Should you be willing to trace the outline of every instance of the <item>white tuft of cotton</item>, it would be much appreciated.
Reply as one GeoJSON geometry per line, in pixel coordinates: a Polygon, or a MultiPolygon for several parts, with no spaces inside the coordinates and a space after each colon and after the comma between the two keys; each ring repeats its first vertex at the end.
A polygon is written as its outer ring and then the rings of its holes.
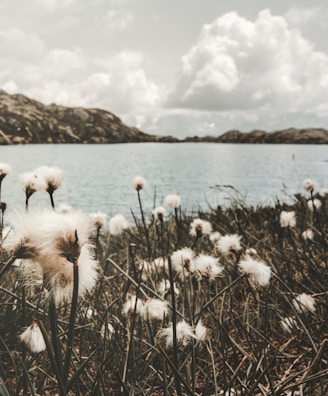
{"type": "Polygon", "coordinates": [[[296,226],[296,221],[295,212],[293,211],[282,211],[280,214],[280,224],[282,228],[292,228],[296,226]]]}
{"type": "Polygon", "coordinates": [[[198,271],[202,276],[202,277],[207,279],[209,280],[213,280],[222,274],[224,267],[219,264],[219,260],[218,259],[208,255],[202,254],[200,254],[200,255],[196,257],[192,264],[191,271],[192,272],[198,271]]]}
{"type": "Polygon", "coordinates": [[[245,258],[238,263],[238,266],[242,273],[246,274],[248,276],[249,280],[253,287],[264,286],[268,285],[271,278],[271,268],[267,264],[262,261],[256,260],[246,254],[245,258]]]}
{"type": "Polygon", "coordinates": [[[25,343],[29,350],[34,353],[38,353],[43,351],[46,350],[46,345],[43,336],[39,327],[36,321],[32,321],[34,322],[20,335],[20,340],[25,343]]]}
{"type": "Polygon", "coordinates": [[[241,245],[240,241],[242,237],[236,234],[228,234],[230,235],[221,236],[221,237],[217,243],[217,248],[222,254],[226,255],[232,252],[236,252],[240,250],[241,250],[241,245]]]}
{"type": "Polygon", "coordinates": [[[301,293],[303,294],[299,294],[293,301],[293,304],[295,308],[298,312],[309,312],[314,313],[316,309],[315,306],[315,300],[312,296],[305,293],[301,293]]]}
{"type": "Polygon", "coordinates": [[[165,197],[165,204],[168,208],[173,209],[177,209],[181,204],[181,200],[180,196],[179,196],[175,194],[170,194],[165,197]]]}
{"type": "Polygon", "coordinates": [[[147,184],[146,180],[142,177],[141,176],[137,176],[133,179],[132,183],[133,187],[136,191],[139,191],[145,188],[147,184]]]}
{"type": "Polygon", "coordinates": [[[122,214],[117,214],[110,219],[109,224],[109,231],[111,235],[120,235],[123,231],[129,227],[128,221],[126,219],[122,214]]]}
{"type": "Polygon", "coordinates": [[[190,235],[196,237],[200,237],[205,235],[209,235],[212,231],[212,226],[210,222],[197,218],[198,219],[194,219],[190,225],[190,235]]]}

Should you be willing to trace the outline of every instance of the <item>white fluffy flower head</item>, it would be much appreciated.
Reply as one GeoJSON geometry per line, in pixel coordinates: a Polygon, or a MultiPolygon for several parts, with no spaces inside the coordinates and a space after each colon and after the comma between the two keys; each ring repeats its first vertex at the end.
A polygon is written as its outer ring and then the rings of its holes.
{"type": "Polygon", "coordinates": [[[157,221],[163,222],[166,216],[166,209],[162,206],[160,206],[156,208],[152,211],[153,217],[154,215],[154,220],[157,221]]]}
{"type": "Polygon", "coordinates": [[[318,210],[321,208],[322,204],[322,203],[319,199],[315,198],[315,199],[311,200],[313,199],[308,200],[307,203],[308,208],[312,211],[315,209],[318,210]]]}
{"type": "Polygon", "coordinates": [[[46,345],[43,336],[39,327],[36,321],[33,321],[33,322],[20,336],[21,341],[23,341],[31,352],[36,353],[42,352],[46,349],[46,345]]]}
{"type": "Polygon", "coordinates": [[[313,180],[309,179],[305,179],[303,182],[303,186],[305,190],[305,191],[309,192],[313,192],[314,191],[316,187],[316,183],[313,180]]]}
{"type": "Polygon", "coordinates": [[[312,229],[309,228],[304,231],[303,230],[302,237],[304,240],[312,240],[314,238],[314,234],[312,230],[312,229]]]}
{"type": "Polygon", "coordinates": [[[139,191],[145,188],[147,184],[146,180],[142,177],[141,176],[137,176],[133,179],[132,183],[133,187],[136,191],[139,191]]]}
{"type": "Polygon", "coordinates": [[[293,302],[293,304],[295,308],[298,312],[309,312],[314,313],[316,309],[315,306],[315,299],[311,296],[305,293],[301,293],[303,294],[298,295],[293,302]]]}
{"type": "Polygon", "coordinates": [[[37,191],[43,190],[46,188],[46,184],[44,178],[37,176],[35,173],[31,172],[26,172],[22,174],[21,174],[19,178],[24,192],[25,192],[26,196],[30,197],[31,195],[37,191]]]}
{"type": "Polygon", "coordinates": [[[168,302],[157,299],[153,299],[151,298],[144,303],[141,309],[140,314],[144,320],[163,320],[164,317],[168,315],[168,302]]]}
{"type": "Polygon", "coordinates": [[[4,177],[11,171],[11,168],[9,164],[4,163],[0,163],[0,183],[4,177]]]}
{"type": "Polygon", "coordinates": [[[41,166],[35,170],[35,174],[39,177],[44,179],[46,185],[45,190],[51,193],[61,187],[63,179],[64,174],[62,170],[57,167],[55,167],[41,166]]]}
{"type": "Polygon", "coordinates": [[[204,341],[206,338],[208,333],[208,329],[204,326],[201,320],[199,320],[195,328],[195,335],[197,340],[200,341],[204,341]]]}
{"type": "Polygon", "coordinates": [[[94,228],[99,229],[104,227],[106,221],[107,215],[104,213],[99,211],[96,213],[91,213],[90,216],[91,223],[94,228]]]}
{"type": "Polygon", "coordinates": [[[123,306],[123,314],[128,317],[129,316],[130,316],[135,312],[136,314],[140,314],[142,310],[143,306],[143,301],[135,296],[137,295],[133,295],[128,298],[123,306]]]}
{"type": "Polygon", "coordinates": [[[121,214],[117,214],[110,219],[109,224],[109,231],[111,235],[120,235],[123,231],[124,230],[128,228],[128,222],[125,217],[121,214]]]}
{"type": "Polygon", "coordinates": [[[282,228],[292,228],[296,226],[296,222],[295,213],[294,211],[282,211],[280,214],[280,224],[282,228]]]}
{"type": "Polygon", "coordinates": [[[168,208],[173,209],[174,209],[178,208],[181,204],[181,200],[180,196],[179,196],[175,194],[170,194],[165,197],[165,204],[168,208]]]}
{"type": "Polygon", "coordinates": [[[240,236],[236,234],[229,234],[231,235],[226,235],[221,237],[217,243],[217,248],[222,254],[226,255],[230,253],[231,252],[236,252],[240,250],[241,250],[241,243],[240,245],[241,236],[240,236]]]}
{"type": "Polygon", "coordinates": [[[222,236],[220,232],[216,231],[212,232],[211,231],[209,238],[211,242],[212,242],[215,246],[221,237],[222,236]]]}
{"type": "Polygon", "coordinates": [[[240,261],[238,265],[242,273],[244,273],[248,275],[249,280],[253,287],[264,286],[268,285],[271,277],[271,268],[262,261],[258,261],[247,255],[246,255],[244,259],[240,261]]]}
{"type": "Polygon", "coordinates": [[[200,237],[204,235],[209,235],[212,231],[212,226],[210,222],[197,218],[198,219],[194,219],[190,225],[190,234],[191,236],[200,237]]]}
{"type": "Polygon", "coordinates": [[[280,322],[283,329],[286,333],[292,333],[296,328],[297,330],[298,326],[297,322],[294,318],[290,317],[285,317],[287,318],[283,318],[280,322]]]}
{"type": "Polygon", "coordinates": [[[182,274],[186,272],[190,272],[191,266],[195,256],[193,251],[189,248],[183,248],[181,249],[176,251],[172,254],[171,259],[173,269],[179,274],[182,274]]]}
{"type": "MultiPolygon", "coordinates": [[[[196,335],[195,335],[193,327],[184,320],[182,320],[176,324],[176,339],[178,343],[179,344],[184,346],[188,344],[192,339],[196,339],[196,335]]],[[[173,345],[173,327],[172,322],[169,327],[160,330],[158,334],[159,339],[164,339],[167,348],[168,347],[172,347],[173,345]]]]}
{"type": "Polygon", "coordinates": [[[220,265],[219,266],[219,261],[218,259],[208,255],[202,254],[198,255],[193,262],[191,269],[191,273],[197,271],[201,274],[203,278],[205,278],[209,280],[213,280],[217,277],[221,275],[224,268],[220,265]]]}
{"type": "Polygon", "coordinates": [[[89,217],[80,212],[62,215],[54,211],[35,211],[26,213],[16,219],[16,222],[13,223],[15,236],[13,236],[12,245],[13,254],[18,258],[31,259],[36,262],[41,266],[44,276],[47,281],[47,287],[57,304],[68,301],[70,299],[73,289],[73,266],[79,266],[79,295],[92,289],[98,276],[97,262],[93,260],[89,243],[88,242],[88,235],[89,217]]]}

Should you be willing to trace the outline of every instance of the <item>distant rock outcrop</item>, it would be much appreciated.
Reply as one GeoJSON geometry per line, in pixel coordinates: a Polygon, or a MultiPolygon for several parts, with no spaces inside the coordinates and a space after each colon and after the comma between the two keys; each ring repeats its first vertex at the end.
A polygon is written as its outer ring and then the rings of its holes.
{"type": "Polygon", "coordinates": [[[145,142],[173,142],[178,140],[172,137],[165,137],[146,134],[136,128],[127,126],[116,116],[110,112],[98,109],[87,109],[79,107],[66,107],[53,104],[49,105],[45,105],[37,101],[20,94],[15,94],[11,95],[0,89],[0,144],[4,145],[13,144],[46,143],[114,143],[145,142]]]}
{"type": "Polygon", "coordinates": [[[99,144],[145,142],[201,142],[224,143],[250,143],[255,144],[266,143],[275,144],[279,143],[288,144],[328,144],[328,131],[321,128],[307,128],[301,129],[291,128],[270,133],[262,130],[255,130],[245,133],[235,130],[229,131],[219,136],[189,137],[183,140],[170,136],[149,135],[134,127],[127,126],[113,113],[99,109],[88,109],[80,107],[66,107],[53,104],[46,105],[20,94],[11,95],[0,89],[0,145],[18,144],[61,143],[76,143],[99,144]]]}
{"type": "Polygon", "coordinates": [[[244,133],[237,130],[232,130],[227,132],[222,135],[216,137],[212,136],[200,137],[195,136],[195,137],[188,138],[184,141],[193,142],[202,142],[225,143],[234,143],[257,144],[328,144],[328,130],[320,128],[306,128],[302,129],[291,128],[273,132],[268,132],[260,130],[254,130],[250,132],[244,133]]]}

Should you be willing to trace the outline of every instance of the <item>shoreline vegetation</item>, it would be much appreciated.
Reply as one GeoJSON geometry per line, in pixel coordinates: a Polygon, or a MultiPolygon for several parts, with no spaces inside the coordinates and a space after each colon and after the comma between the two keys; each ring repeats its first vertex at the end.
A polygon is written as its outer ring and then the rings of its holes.
{"type": "Polygon", "coordinates": [[[170,136],[149,135],[136,128],[127,126],[115,115],[111,112],[99,109],[88,109],[80,107],[65,107],[54,104],[46,105],[20,94],[9,94],[0,89],[0,145],[27,144],[103,144],[149,142],[168,143],[200,142],[220,143],[265,144],[328,144],[328,130],[321,128],[290,128],[279,131],[268,132],[261,130],[254,130],[250,132],[241,132],[237,130],[231,130],[219,136],[209,136],[201,137],[195,136],[182,139],[170,136]]]}
{"type": "MultiPolygon", "coordinates": [[[[228,208],[216,207],[190,215],[185,215],[180,197],[175,194],[166,196],[162,206],[155,207],[150,214],[143,210],[143,194],[148,182],[141,176],[134,177],[131,187],[136,191],[136,205],[131,210],[134,222],[130,225],[120,213],[109,219],[101,212],[86,215],[69,207],[56,207],[56,191],[61,185],[63,173],[60,169],[43,167],[21,177],[26,203],[21,214],[12,219],[6,218],[6,203],[1,202],[0,331],[0,393],[6,396],[14,394],[43,395],[156,395],[292,396],[300,395],[323,396],[328,394],[328,264],[328,194],[323,190],[319,195],[315,182],[309,179],[303,181],[304,188],[289,205],[277,199],[274,206],[247,206],[237,199],[228,208]],[[40,190],[49,194],[49,209],[40,211],[29,202],[30,196],[40,190]]],[[[0,194],[10,173],[10,165],[0,163],[0,194]]]]}

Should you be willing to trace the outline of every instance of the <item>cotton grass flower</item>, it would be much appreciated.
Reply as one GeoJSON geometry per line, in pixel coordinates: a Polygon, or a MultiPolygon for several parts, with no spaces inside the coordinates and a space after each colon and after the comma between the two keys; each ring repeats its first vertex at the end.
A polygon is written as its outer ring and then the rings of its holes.
{"type": "Polygon", "coordinates": [[[32,321],[34,322],[20,335],[20,340],[25,343],[29,350],[34,353],[38,353],[43,351],[46,350],[46,345],[41,331],[36,321],[32,321]]]}
{"type": "Polygon", "coordinates": [[[151,298],[145,302],[141,308],[140,313],[141,317],[145,320],[163,320],[164,317],[168,315],[168,302],[157,299],[153,299],[151,298]]]}
{"type": "Polygon", "coordinates": [[[315,306],[315,299],[311,296],[305,293],[301,293],[303,294],[299,294],[293,301],[293,304],[295,308],[299,313],[302,312],[309,312],[314,313],[316,309],[315,306]]]}
{"type": "Polygon", "coordinates": [[[294,211],[282,211],[280,214],[280,224],[282,228],[292,228],[296,226],[296,222],[295,213],[294,211]]]}
{"type": "Polygon", "coordinates": [[[198,271],[202,276],[202,277],[211,281],[215,280],[216,278],[217,277],[221,275],[224,268],[223,267],[219,265],[219,261],[218,259],[208,255],[202,254],[200,254],[200,255],[196,257],[192,264],[191,271],[192,272],[198,271]]]}
{"type": "Polygon", "coordinates": [[[102,325],[100,333],[102,339],[104,339],[111,340],[112,336],[115,332],[115,330],[111,323],[107,323],[107,328],[104,323],[103,325],[102,325]]]}
{"type": "Polygon", "coordinates": [[[138,296],[134,295],[131,295],[126,301],[123,306],[123,311],[122,309],[123,314],[127,317],[131,316],[133,313],[140,314],[142,310],[144,304],[142,300],[136,297],[138,296]]]}
{"type": "Polygon", "coordinates": [[[310,228],[303,231],[302,236],[302,238],[305,240],[313,240],[314,236],[314,233],[313,232],[310,228]]]}
{"type": "Polygon", "coordinates": [[[303,186],[305,190],[305,191],[310,192],[312,193],[316,188],[316,184],[313,180],[309,179],[305,179],[303,182],[303,186]]]}
{"type": "Polygon", "coordinates": [[[208,331],[207,327],[204,326],[201,320],[199,320],[195,328],[195,336],[198,342],[199,341],[205,341],[208,333],[208,331]]]}
{"type": "Polygon", "coordinates": [[[307,205],[308,207],[311,211],[318,210],[321,208],[322,204],[322,202],[318,199],[311,199],[307,201],[307,205]]]}
{"type": "Polygon", "coordinates": [[[190,235],[196,237],[200,237],[205,235],[209,235],[212,231],[212,226],[210,222],[197,218],[198,219],[194,219],[190,225],[190,235]]]}
{"type": "Polygon", "coordinates": [[[61,187],[64,174],[62,170],[56,167],[41,166],[35,170],[35,174],[40,178],[44,180],[45,184],[44,190],[48,192],[50,199],[52,208],[54,209],[55,207],[53,196],[54,192],[61,187]]]}
{"type": "Polygon", "coordinates": [[[64,215],[53,211],[35,211],[16,218],[13,223],[15,234],[12,241],[12,249],[13,253],[17,258],[30,259],[36,262],[41,266],[43,273],[43,277],[46,281],[46,286],[57,304],[69,301],[73,291],[73,266],[78,266],[79,270],[79,295],[83,295],[85,291],[89,291],[94,287],[98,274],[98,263],[92,258],[88,232],[89,222],[89,217],[79,212],[64,215]]]}
{"type": "MultiPolygon", "coordinates": [[[[193,327],[184,320],[182,320],[176,324],[176,340],[179,345],[185,346],[190,343],[192,339],[196,339],[196,335],[195,335],[193,327]]],[[[169,327],[160,330],[158,334],[159,339],[164,341],[167,348],[173,346],[173,327],[172,322],[169,327]]]]}
{"type": "Polygon", "coordinates": [[[145,188],[147,184],[146,180],[142,177],[141,176],[137,176],[133,179],[132,183],[133,187],[136,191],[139,191],[145,188]]]}
{"type": "Polygon", "coordinates": [[[43,190],[46,188],[46,184],[44,178],[42,177],[37,176],[35,173],[31,172],[25,172],[19,176],[20,182],[21,182],[22,188],[25,194],[25,206],[27,210],[28,206],[29,199],[35,192],[43,190]]]}
{"type": "Polygon", "coordinates": [[[56,190],[60,188],[62,184],[64,173],[62,170],[57,167],[55,167],[41,166],[35,170],[35,174],[39,177],[43,178],[45,182],[45,190],[50,194],[51,194],[56,190]]]}
{"type": "Polygon", "coordinates": [[[296,329],[298,329],[298,325],[296,320],[294,318],[290,317],[285,317],[287,318],[283,318],[280,322],[281,326],[285,332],[290,334],[296,329]]]}
{"type": "Polygon", "coordinates": [[[165,204],[168,208],[173,209],[177,209],[181,204],[181,200],[180,196],[179,196],[175,194],[170,194],[165,197],[165,204]]]}
{"type": "Polygon", "coordinates": [[[90,216],[91,225],[97,230],[99,230],[104,227],[106,221],[107,215],[104,213],[99,211],[95,213],[91,213],[89,216],[90,216]]]}
{"type": "Polygon", "coordinates": [[[0,163],[0,186],[2,181],[5,177],[6,177],[9,172],[10,174],[11,169],[10,165],[5,163],[0,163]]]}
{"type": "Polygon", "coordinates": [[[162,206],[158,206],[160,207],[155,208],[152,212],[155,222],[157,221],[162,222],[163,222],[166,216],[166,209],[162,206]]]}
{"type": "Polygon", "coordinates": [[[232,252],[236,252],[240,250],[241,250],[241,243],[240,245],[241,236],[240,236],[236,234],[230,234],[228,235],[222,236],[217,243],[217,248],[222,254],[226,255],[232,252]]]}
{"type": "MultiPolygon", "coordinates": [[[[163,280],[159,283],[157,291],[161,296],[165,296],[171,289],[171,285],[169,280],[167,279],[161,279],[163,280]]],[[[176,283],[174,281],[173,288],[174,292],[177,297],[180,293],[180,291],[176,283]]]]}
{"type": "Polygon", "coordinates": [[[126,219],[122,214],[117,214],[110,219],[109,224],[109,231],[111,235],[116,236],[122,234],[123,231],[129,227],[128,221],[126,219]]]}
{"type": "Polygon", "coordinates": [[[194,252],[189,248],[183,248],[181,249],[176,251],[171,255],[171,259],[172,267],[178,274],[183,274],[186,272],[184,271],[190,272],[191,266],[195,256],[194,252]]]}
{"type": "Polygon", "coordinates": [[[221,237],[222,236],[220,232],[216,231],[212,232],[211,232],[209,236],[210,241],[211,241],[215,246],[221,237]]]}
{"type": "Polygon", "coordinates": [[[271,268],[266,264],[262,261],[256,260],[251,257],[246,255],[245,258],[238,263],[238,266],[242,273],[247,275],[250,282],[253,287],[264,286],[268,285],[271,277],[271,268]]]}

